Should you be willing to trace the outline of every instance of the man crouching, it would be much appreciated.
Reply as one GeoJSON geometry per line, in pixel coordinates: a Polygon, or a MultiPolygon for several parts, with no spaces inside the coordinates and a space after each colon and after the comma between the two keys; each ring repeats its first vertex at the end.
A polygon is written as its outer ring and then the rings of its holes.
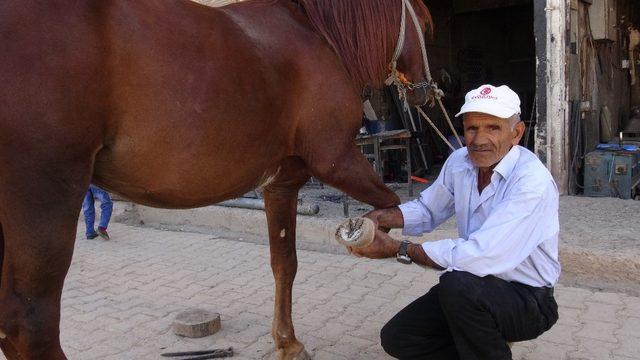
{"type": "Polygon", "coordinates": [[[552,292],[561,271],[558,256],[558,190],[550,173],[533,153],[518,145],[526,127],[520,120],[520,99],[508,86],[485,85],[468,93],[459,115],[463,115],[465,147],[454,152],[445,163],[437,180],[415,200],[393,208],[372,211],[365,216],[373,220],[377,228],[402,228],[405,235],[420,235],[433,230],[452,216],[456,217],[459,237],[421,244],[394,240],[385,232],[377,230],[373,243],[367,247],[349,249],[353,254],[373,258],[397,257],[401,263],[415,263],[442,271],[439,283],[392,318],[381,330],[381,344],[387,353],[399,359],[512,359],[509,343],[533,339],[549,329],[558,319],[557,305],[552,292]]]}

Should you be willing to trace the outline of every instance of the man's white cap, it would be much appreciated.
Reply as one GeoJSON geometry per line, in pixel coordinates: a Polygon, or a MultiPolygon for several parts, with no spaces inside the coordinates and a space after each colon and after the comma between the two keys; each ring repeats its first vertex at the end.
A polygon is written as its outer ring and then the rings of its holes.
{"type": "Polygon", "coordinates": [[[465,113],[474,112],[484,113],[502,118],[508,118],[516,114],[521,114],[520,106],[521,102],[517,94],[506,85],[495,87],[491,85],[483,85],[467,93],[465,97],[465,102],[460,111],[456,117],[465,113]]]}

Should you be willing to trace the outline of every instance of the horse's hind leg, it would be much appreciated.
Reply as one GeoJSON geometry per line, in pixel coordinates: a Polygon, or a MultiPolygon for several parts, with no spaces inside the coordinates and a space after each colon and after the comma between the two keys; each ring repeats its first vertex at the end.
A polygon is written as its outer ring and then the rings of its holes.
{"type": "MultiPolygon", "coordinates": [[[[2,228],[2,224],[0,222],[0,287],[1,289],[2,281],[2,272],[4,253],[4,237],[2,228]]],[[[0,333],[0,338],[4,337],[2,335],[4,334],[0,333]]]]}
{"type": "Polygon", "coordinates": [[[308,180],[309,176],[301,161],[294,159],[288,159],[283,165],[275,182],[266,189],[264,194],[268,224],[271,258],[271,265],[275,280],[275,309],[272,330],[272,335],[275,342],[278,359],[295,360],[310,359],[303,346],[296,338],[291,316],[292,304],[292,288],[297,269],[297,260],[295,244],[296,240],[296,219],[297,197],[299,188],[308,180]]]}
{"type": "MultiPolygon", "coordinates": [[[[0,350],[4,353],[10,358],[17,358],[17,354],[14,348],[10,346],[10,345],[6,339],[6,335],[0,327],[0,350]]],[[[0,290],[2,285],[2,272],[4,253],[4,237],[2,229],[2,225],[0,222],[0,290]]]]}
{"type": "Polygon", "coordinates": [[[0,220],[2,224],[4,245],[0,292],[0,331],[7,336],[0,341],[3,350],[9,359],[66,359],[59,342],[60,302],[63,284],[72,257],[79,209],[81,200],[89,181],[89,161],[79,171],[76,161],[68,163],[52,162],[29,169],[23,164],[8,168],[0,190],[0,220]]]}

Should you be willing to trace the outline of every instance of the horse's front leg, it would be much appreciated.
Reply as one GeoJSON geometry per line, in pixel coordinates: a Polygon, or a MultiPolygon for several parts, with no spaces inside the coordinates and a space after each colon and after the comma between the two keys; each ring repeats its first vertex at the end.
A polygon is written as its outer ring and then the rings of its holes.
{"type": "Polygon", "coordinates": [[[275,280],[275,308],[272,331],[278,359],[294,360],[311,359],[303,345],[296,339],[291,315],[292,307],[292,288],[297,269],[297,260],[295,244],[296,240],[296,214],[298,190],[305,183],[309,177],[301,162],[291,161],[281,168],[275,183],[266,188],[264,194],[268,226],[272,269],[275,280]]]}
{"type": "Polygon", "coordinates": [[[355,199],[368,204],[378,209],[383,208],[387,208],[399,205],[400,201],[398,196],[384,184],[369,162],[362,154],[355,144],[348,144],[339,152],[327,153],[336,156],[330,157],[315,156],[308,166],[313,175],[321,181],[342,191],[355,199]]]}

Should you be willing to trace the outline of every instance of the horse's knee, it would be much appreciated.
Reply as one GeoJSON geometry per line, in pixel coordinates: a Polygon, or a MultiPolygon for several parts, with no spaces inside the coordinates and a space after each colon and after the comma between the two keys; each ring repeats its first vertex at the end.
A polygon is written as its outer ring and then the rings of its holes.
{"type": "Polygon", "coordinates": [[[10,345],[6,347],[14,348],[27,359],[49,358],[54,359],[64,358],[59,341],[59,312],[56,305],[47,300],[23,299],[14,294],[0,296],[0,339],[10,345]]]}
{"type": "Polygon", "coordinates": [[[0,339],[4,339],[8,338],[12,335],[17,333],[17,320],[19,316],[17,309],[18,307],[15,300],[14,296],[0,294],[0,339]]]}

